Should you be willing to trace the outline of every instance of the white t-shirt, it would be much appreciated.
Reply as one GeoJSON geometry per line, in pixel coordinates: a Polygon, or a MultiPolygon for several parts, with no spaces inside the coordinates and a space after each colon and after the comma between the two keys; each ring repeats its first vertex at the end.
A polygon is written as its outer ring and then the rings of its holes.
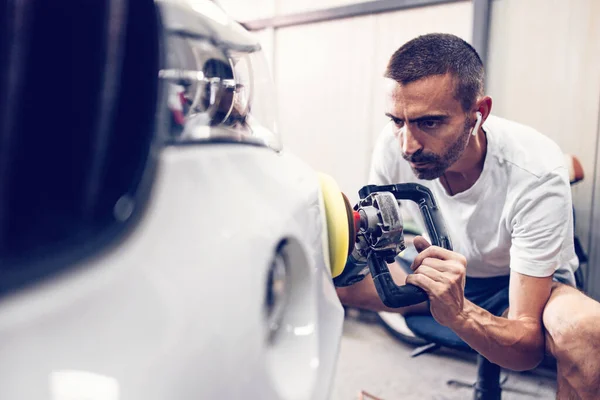
{"type": "MultiPolygon", "coordinates": [[[[417,179],[408,162],[402,158],[399,144],[392,131],[392,124],[388,124],[379,137],[373,155],[369,182],[377,185],[415,182],[424,185],[432,191],[440,208],[455,251],[465,256],[468,260],[467,277],[490,277],[508,275],[511,268],[522,274],[535,277],[553,276],[563,282],[574,284],[574,272],[579,264],[574,249],[572,203],[569,178],[562,151],[553,141],[532,128],[491,115],[483,125],[487,138],[487,152],[482,173],[474,185],[467,190],[452,196],[448,194],[438,179],[430,181],[417,179]]],[[[424,230],[423,220],[416,203],[403,200],[402,204],[417,224],[424,230]]]]}

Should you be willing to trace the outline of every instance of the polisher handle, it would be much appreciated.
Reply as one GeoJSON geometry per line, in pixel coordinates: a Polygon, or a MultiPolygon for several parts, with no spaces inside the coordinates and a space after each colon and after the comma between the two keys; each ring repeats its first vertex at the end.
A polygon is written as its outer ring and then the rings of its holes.
{"type": "MultiPolygon", "coordinates": [[[[428,188],[422,185],[413,183],[389,185],[378,186],[374,185],[365,186],[359,192],[360,197],[364,198],[374,192],[391,192],[399,200],[412,200],[418,204],[431,240],[433,245],[452,250],[452,246],[443,218],[432,193],[428,188]]],[[[375,252],[371,252],[367,259],[369,268],[378,294],[384,304],[391,308],[404,307],[426,301],[428,297],[425,291],[420,288],[410,284],[399,286],[395,284],[390,273],[385,259],[375,252]]]]}
{"type": "Polygon", "coordinates": [[[399,200],[410,200],[418,204],[420,211],[425,223],[427,231],[433,245],[445,248],[452,251],[452,245],[446,229],[445,223],[433,194],[428,188],[422,185],[414,183],[402,183],[404,184],[386,185],[372,185],[364,186],[359,192],[360,198],[363,199],[373,192],[390,192],[399,200]]]}
{"type": "Polygon", "coordinates": [[[405,307],[411,305],[420,303],[425,301],[429,298],[424,290],[416,286],[408,284],[400,286],[396,285],[392,277],[385,260],[377,255],[372,251],[368,258],[368,265],[378,294],[383,303],[388,307],[393,308],[405,307]]]}

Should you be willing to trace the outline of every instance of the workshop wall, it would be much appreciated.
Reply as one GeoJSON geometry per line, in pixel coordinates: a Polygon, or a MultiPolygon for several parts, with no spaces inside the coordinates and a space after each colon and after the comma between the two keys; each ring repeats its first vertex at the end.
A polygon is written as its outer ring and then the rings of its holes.
{"type": "MultiPolygon", "coordinates": [[[[276,32],[275,61],[274,66],[280,111],[280,126],[286,148],[319,170],[331,174],[350,197],[356,192],[360,184],[364,183],[370,142],[370,121],[373,111],[371,78],[375,73],[373,61],[376,52],[375,39],[375,17],[370,16],[281,29],[276,32]]],[[[358,200],[356,195],[351,201],[358,200]]]]}
{"type": "Polygon", "coordinates": [[[352,201],[358,200],[357,191],[366,183],[372,150],[376,138],[386,122],[383,106],[382,75],[389,57],[404,42],[420,34],[431,32],[450,32],[469,40],[471,34],[472,5],[469,1],[445,5],[413,9],[389,13],[277,29],[275,35],[274,71],[278,93],[280,116],[280,126],[286,148],[301,157],[317,169],[333,175],[352,201]]]}
{"type": "Polygon", "coordinates": [[[347,5],[367,2],[373,0],[275,0],[216,0],[216,2],[228,12],[228,14],[239,21],[249,21],[277,16],[317,10],[325,9],[347,5]]]}
{"type": "Polygon", "coordinates": [[[366,2],[371,0],[301,0],[303,1],[295,0],[277,0],[277,13],[283,15],[293,13],[309,11],[328,8],[360,3],[366,2]]]}
{"type": "Polygon", "coordinates": [[[597,137],[596,160],[594,175],[594,190],[592,194],[592,211],[591,218],[592,224],[590,229],[589,260],[590,267],[587,272],[587,278],[588,282],[587,289],[588,294],[600,302],[600,114],[599,116],[599,123],[597,137]]]}

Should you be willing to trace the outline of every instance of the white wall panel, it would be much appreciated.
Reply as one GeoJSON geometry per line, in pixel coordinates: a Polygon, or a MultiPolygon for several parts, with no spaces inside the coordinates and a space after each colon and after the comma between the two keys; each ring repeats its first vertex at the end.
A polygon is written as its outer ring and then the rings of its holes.
{"type": "Polygon", "coordinates": [[[372,0],[277,0],[277,14],[282,15],[293,13],[317,10],[347,5],[367,2],[372,0]]]}
{"type": "Polygon", "coordinates": [[[373,146],[376,138],[386,121],[384,115],[384,94],[381,77],[389,58],[395,50],[407,41],[419,35],[434,32],[453,33],[468,40],[471,36],[472,22],[472,4],[468,1],[444,5],[405,10],[389,13],[280,29],[276,30],[275,61],[275,74],[278,91],[281,129],[285,146],[317,168],[333,175],[345,191],[356,199],[357,190],[366,183],[373,146]]]}
{"type": "MultiPolygon", "coordinates": [[[[589,263],[590,267],[587,276],[588,281],[587,284],[588,293],[597,300],[600,301],[600,169],[600,160],[596,160],[596,170],[594,192],[593,197],[591,225],[591,241],[589,246],[590,256],[589,263]]],[[[597,146],[596,153],[598,157],[600,154],[600,115],[599,117],[599,125],[597,135],[597,146]]]]}
{"type": "Polygon", "coordinates": [[[369,142],[369,123],[371,112],[371,77],[374,73],[372,61],[375,49],[375,17],[362,17],[280,29],[276,31],[275,75],[278,92],[281,130],[285,147],[305,160],[315,168],[334,176],[344,191],[351,196],[353,201],[357,199],[357,190],[366,180],[367,149],[369,142]]]}
{"type": "Polygon", "coordinates": [[[585,181],[574,187],[574,201],[577,213],[577,231],[585,247],[589,249],[589,239],[593,179],[600,92],[600,0],[494,0],[492,10],[488,70],[488,89],[494,100],[493,113],[533,126],[556,141],[564,151],[577,155],[581,160],[587,176],[585,181]]]}

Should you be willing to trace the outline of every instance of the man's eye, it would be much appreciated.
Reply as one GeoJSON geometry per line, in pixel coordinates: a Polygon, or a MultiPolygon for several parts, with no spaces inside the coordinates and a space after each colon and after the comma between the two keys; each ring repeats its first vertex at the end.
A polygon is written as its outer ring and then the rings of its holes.
{"type": "Polygon", "coordinates": [[[392,119],[391,120],[396,126],[400,128],[403,127],[404,123],[402,120],[392,119]]]}
{"type": "Polygon", "coordinates": [[[438,127],[439,127],[439,121],[435,120],[424,120],[426,121],[421,121],[419,124],[421,129],[434,129],[438,127]]]}

